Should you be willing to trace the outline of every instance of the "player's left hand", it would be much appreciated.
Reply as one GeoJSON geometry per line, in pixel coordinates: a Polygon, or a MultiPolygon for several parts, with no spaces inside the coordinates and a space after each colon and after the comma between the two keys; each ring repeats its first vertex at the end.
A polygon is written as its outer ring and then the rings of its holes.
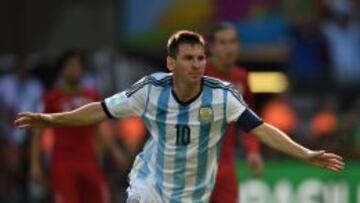
{"type": "Polygon", "coordinates": [[[254,175],[258,177],[262,175],[263,171],[263,160],[260,154],[256,152],[249,152],[246,157],[248,165],[251,167],[254,174],[254,175]]]}
{"type": "Polygon", "coordinates": [[[331,153],[326,153],[326,152],[322,150],[323,151],[309,151],[307,156],[306,161],[312,165],[322,168],[325,168],[332,171],[337,172],[338,172],[344,169],[345,165],[341,156],[331,153]]]}

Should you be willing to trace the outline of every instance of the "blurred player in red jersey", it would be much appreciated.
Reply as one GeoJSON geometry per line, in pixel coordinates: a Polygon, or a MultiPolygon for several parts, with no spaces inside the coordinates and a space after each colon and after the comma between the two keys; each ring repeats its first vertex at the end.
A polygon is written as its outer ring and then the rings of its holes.
{"type": "MultiPolygon", "coordinates": [[[[95,149],[95,139],[96,126],[87,126],[85,127],[59,127],[53,129],[55,139],[50,166],[50,177],[52,197],[52,201],[56,203],[106,203],[110,202],[110,196],[107,184],[98,162],[95,149]]],[[[51,113],[72,110],[86,104],[100,99],[96,91],[84,88],[81,84],[81,79],[84,71],[85,63],[84,58],[77,52],[70,51],[63,54],[59,61],[58,67],[60,71],[61,78],[57,85],[48,91],[44,97],[44,112],[51,113]]],[[[34,136],[33,142],[31,162],[31,174],[33,181],[38,181],[42,175],[40,163],[40,151],[39,146],[40,134],[34,136]]]]}
{"type": "MultiPolygon", "coordinates": [[[[207,65],[205,69],[205,75],[214,77],[231,82],[239,91],[243,95],[244,99],[249,106],[253,109],[253,96],[249,89],[248,80],[248,74],[245,69],[236,65],[239,52],[239,42],[237,36],[236,28],[231,23],[222,22],[213,27],[213,28],[209,34],[209,45],[211,56],[207,62],[207,65]]],[[[219,162],[219,166],[214,189],[210,202],[213,203],[220,203],[224,202],[229,203],[235,203],[238,199],[238,185],[235,168],[235,146],[234,142],[237,131],[235,124],[231,124],[227,129],[225,135],[219,162]]],[[[254,171],[257,176],[261,175],[263,167],[262,159],[259,153],[259,145],[256,138],[249,134],[242,135],[247,154],[247,161],[254,171]]]]}

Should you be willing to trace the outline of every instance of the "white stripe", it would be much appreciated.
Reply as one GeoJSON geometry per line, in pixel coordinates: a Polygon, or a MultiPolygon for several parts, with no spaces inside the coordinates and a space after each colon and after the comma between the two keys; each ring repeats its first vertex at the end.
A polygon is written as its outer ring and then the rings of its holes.
{"type": "Polygon", "coordinates": [[[166,119],[167,123],[166,128],[166,142],[165,146],[164,169],[164,188],[165,186],[163,193],[166,198],[164,198],[165,202],[170,200],[167,198],[171,198],[172,192],[171,188],[177,184],[174,181],[174,163],[175,159],[176,139],[176,130],[175,125],[177,121],[177,117],[179,112],[179,106],[177,102],[176,103],[170,94],[170,96],[168,106],[167,118],[166,119]],[[166,189],[170,189],[171,190],[166,190],[166,189]]]}
{"type": "Polygon", "coordinates": [[[196,182],[197,175],[198,161],[198,151],[200,132],[200,123],[198,120],[198,114],[199,110],[198,110],[202,100],[198,100],[195,104],[194,102],[190,107],[189,118],[189,124],[191,127],[191,140],[187,150],[187,159],[185,177],[186,177],[185,182],[185,187],[183,191],[183,197],[181,201],[182,202],[190,202],[192,201],[192,197],[196,182]]]}
{"type": "Polygon", "coordinates": [[[149,99],[148,108],[146,115],[151,125],[150,133],[153,138],[155,143],[154,144],[152,154],[152,158],[149,163],[150,174],[147,180],[153,184],[155,183],[156,179],[155,174],[156,164],[157,150],[158,146],[159,132],[158,127],[156,121],[156,116],[158,100],[159,97],[162,89],[162,87],[160,87],[152,86],[149,99]]]}
{"type": "MultiPolygon", "coordinates": [[[[217,89],[219,90],[213,91],[213,95],[214,97],[212,106],[214,109],[214,115],[215,121],[211,126],[210,135],[210,139],[208,145],[208,156],[207,167],[206,167],[209,171],[207,172],[206,179],[209,183],[214,173],[216,174],[217,169],[218,165],[218,162],[216,158],[217,156],[217,145],[220,140],[222,136],[221,133],[223,120],[219,118],[223,118],[223,95],[222,90],[217,89]]],[[[204,195],[202,198],[203,201],[208,201],[210,197],[213,188],[209,186],[206,190],[205,189],[204,195]]]]}

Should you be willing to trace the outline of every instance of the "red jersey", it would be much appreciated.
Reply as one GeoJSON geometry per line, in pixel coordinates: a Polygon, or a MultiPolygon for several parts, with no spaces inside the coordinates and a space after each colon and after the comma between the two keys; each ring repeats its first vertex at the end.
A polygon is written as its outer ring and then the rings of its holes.
{"type": "MultiPolygon", "coordinates": [[[[91,161],[96,161],[94,141],[94,126],[86,126],[84,127],[57,127],[53,129],[55,141],[53,149],[53,160],[91,161]]],[[[55,87],[47,92],[44,97],[44,109],[45,113],[51,113],[67,111],[75,109],[81,106],[91,102],[99,100],[99,96],[96,92],[87,89],[83,89],[78,93],[73,94],[65,92],[58,87],[55,87]]]]}
{"type": "MultiPolygon", "coordinates": [[[[235,67],[230,70],[230,73],[226,74],[220,72],[214,67],[215,66],[208,61],[205,70],[205,75],[218,78],[229,82],[233,84],[242,95],[246,103],[252,108],[254,105],[254,100],[248,84],[248,72],[243,68],[239,67],[235,67]]],[[[236,131],[236,127],[235,123],[231,123],[228,127],[226,132],[224,136],[224,143],[222,149],[222,157],[224,158],[231,159],[231,161],[234,161],[234,138],[236,131]]],[[[245,147],[247,152],[255,151],[255,152],[259,151],[259,145],[257,139],[247,134],[244,137],[243,135],[245,147]]]]}
{"type": "MultiPolygon", "coordinates": [[[[231,123],[228,127],[225,133],[220,156],[219,162],[219,166],[216,178],[215,186],[212,194],[210,202],[215,203],[225,202],[232,203],[238,202],[238,185],[236,177],[235,164],[235,147],[234,143],[236,131],[237,131],[235,123],[231,123]]],[[[231,69],[230,73],[226,74],[220,72],[214,67],[215,66],[208,61],[205,70],[205,75],[218,78],[232,83],[238,90],[242,94],[244,99],[249,106],[253,106],[253,97],[249,88],[248,81],[248,74],[246,70],[239,67],[235,67],[231,69]]],[[[242,136],[245,146],[247,152],[255,152],[259,151],[259,147],[258,140],[248,133],[242,136]]]]}

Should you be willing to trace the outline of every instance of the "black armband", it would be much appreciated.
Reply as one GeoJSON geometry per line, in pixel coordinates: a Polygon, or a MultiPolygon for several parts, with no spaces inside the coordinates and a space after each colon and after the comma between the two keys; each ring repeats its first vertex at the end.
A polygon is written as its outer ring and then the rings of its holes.
{"type": "Polygon", "coordinates": [[[246,132],[248,132],[257,127],[263,123],[263,120],[257,115],[252,111],[248,109],[245,109],[245,110],[240,116],[236,122],[238,127],[246,132]]]}
{"type": "Polygon", "coordinates": [[[115,118],[110,112],[106,105],[105,101],[102,101],[101,104],[103,110],[107,116],[107,117],[111,119],[115,119],[115,118]]]}

